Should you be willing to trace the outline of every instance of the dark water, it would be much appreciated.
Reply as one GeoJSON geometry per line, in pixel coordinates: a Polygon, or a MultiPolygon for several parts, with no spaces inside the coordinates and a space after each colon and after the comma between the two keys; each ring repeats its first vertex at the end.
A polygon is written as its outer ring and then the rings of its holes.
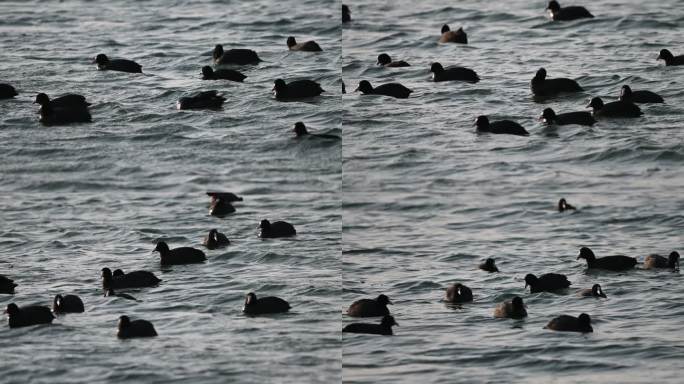
{"type": "Polygon", "coordinates": [[[58,318],[53,325],[15,329],[0,326],[0,382],[42,382],[252,382],[336,382],[341,378],[340,294],[341,205],[341,144],[293,138],[292,125],[303,120],[312,131],[341,134],[339,11],[326,1],[290,2],[257,1],[245,2],[200,1],[32,2],[0,2],[1,81],[13,84],[21,95],[0,103],[0,204],[3,213],[0,222],[0,273],[14,278],[19,285],[14,296],[0,295],[0,307],[10,302],[47,305],[57,293],[76,293],[85,301],[86,313],[58,318]],[[54,96],[68,92],[84,94],[92,104],[93,123],[47,128],[39,125],[33,100],[39,91],[54,96]],[[264,61],[257,66],[239,68],[248,76],[244,83],[200,81],[200,68],[211,63],[210,52],[216,44],[255,49],[264,61]],[[199,246],[211,227],[226,233],[234,244],[222,250],[207,251],[207,263],[160,270],[158,255],[151,252],[157,240],[164,239],[172,246],[199,246]],[[130,293],[143,302],[102,297],[99,274],[102,267],[151,270],[163,280],[159,287],[130,293]],[[328,92],[313,102],[277,103],[270,93],[275,78],[317,80],[328,92]],[[284,316],[249,318],[240,313],[246,292],[283,297],[291,303],[292,311],[284,316]],[[176,111],[176,100],[187,93],[210,89],[220,90],[227,99],[221,111],[176,111]],[[115,336],[118,317],[123,314],[152,321],[160,336],[150,340],[118,341],[115,336]],[[221,220],[208,215],[206,190],[230,190],[244,197],[235,214],[221,220]],[[291,221],[299,231],[295,240],[261,240],[255,236],[261,218],[291,221]],[[97,53],[132,59],[143,65],[143,75],[97,71],[91,61],[97,53]],[[301,40],[314,39],[325,49],[320,54],[289,52],[284,41],[291,34],[301,40]]]}
{"type": "Polygon", "coordinates": [[[359,2],[351,5],[353,22],[343,27],[343,76],[351,90],[363,79],[376,85],[398,81],[415,91],[408,100],[353,94],[345,95],[343,171],[343,272],[345,302],[386,293],[395,303],[389,307],[399,324],[392,339],[344,335],[343,381],[351,383],[547,382],[681,382],[677,367],[684,352],[681,274],[667,272],[587,273],[584,261],[575,260],[581,246],[590,246],[598,255],[627,254],[642,260],[650,253],[668,254],[683,247],[684,132],[681,125],[683,67],[666,67],[656,60],[659,50],[667,47],[681,55],[684,5],[681,1],[651,2],[624,1],[560,3],[585,5],[597,18],[557,24],[544,19],[545,1],[514,1],[508,2],[359,2]],[[593,96],[614,100],[623,84],[660,93],[667,102],[663,105],[643,105],[644,118],[601,121],[590,128],[573,125],[547,129],[536,119],[548,105],[558,112],[582,111],[593,96]],[[551,77],[573,77],[586,91],[537,104],[532,98],[528,82],[542,65],[551,77]],[[528,273],[561,272],[573,283],[567,295],[525,293],[523,277],[528,273]],[[528,137],[476,134],[472,122],[481,114],[518,121],[532,134],[528,137]],[[471,67],[483,78],[478,84],[430,82],[430,62],[471,67]],[[554,333],[542,328],[552,318],[563,313],[576,316],[583,311],[593,316],[593,335],[554,333]],[[499,320],[491,315],[496,304],[515,295],[523,296],[530,317],[523,321],[499,320]],[[451,309],[440,302],[448,285],[460,281],[473,289],[474,303],[451,309]],[[445,22],[455,29],[462,25],[469,35],[469,45],[437,45],[440,29],[445,22]],[[410,63],[410,68],[380,69],[373,64],[380,52],[410,63]],[[600,282],[609,299],[576,298],[575,290],[588,287],[600,282]],[[487,257],[495,257],[502,273],[491,275],[476,268],[487,257]],[[554,208],[560,196],[579,207],[577,213],[559,214],[554,208]]]}

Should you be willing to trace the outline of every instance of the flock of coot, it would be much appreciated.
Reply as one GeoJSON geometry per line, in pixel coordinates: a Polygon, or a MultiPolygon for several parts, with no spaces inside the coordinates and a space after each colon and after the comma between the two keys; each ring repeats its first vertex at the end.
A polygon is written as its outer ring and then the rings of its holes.
{"type": "MultiPolygon", "coordinates": [[[[52,308],[39,305],[31,305],[20,307],[13,303],[8,304],[6,309],[10,328],[52,323],[56,315],[70,313],[82,313],[85,309],[83,301],[77,295],[55,295],[52,308]]],[[[112,270],[105,266],[101,271],[103,296],[118,297],[130,300],[139,301],[129,294],[118,291],[154,287],[162,281],[153,272],[141,270],[125,272],[121,269],[112,270]]],[[[164,266],[203,263],[208,259],[202,250],[190,247],[170,248],[166,242],[158,241],[153,251],[158,252],[160,256],[160,265],[164,266]]],[[[246,295],[243,312],[248,315],[257,315],[287,312],[290,308],[289,302],[277,297],[266,297],[258,298],[255,293],[251,292],[246,295]]],[[[158,336],[154,326],[148,321],[140,319],[132,321],[128,316],[123,315],[119,317],[117,337],[123,338],[158,336]]],[[[262,238],[279,238],[295,236],[296,230],[292,224],[282,221],[271,222],[265,219],[260,223],[258,236],[262,238]]],[[[211,198],[210,215],[221,217],[226,215],[226,206],[233,208],[228,212],[235,212],[232,202],[244,200],[232,192],[206,192],[211,198]],[[218,215],[213,213],[218,205],[225,209],[218,215]]],[[[230,245],[230,240],[216,229],[211,229],[204,240],[205,247],[211,250],[230,245]]],[[[0,294],[13,294],[18,284],[8,277],[0,274],[0,294]]]]}
{"type": "MultiPolygon", "coordinates": [[[[628,85],[624,85],[617,100],[606,103],[598,97],[593,98],[587,107],[593,109],[592,113],[584,111],[561,113],[557,114],[551,107],[544,109],[540,119],[546,123],[559,125],[574,124],[592,126],[598,118],[635,118],[644,114],[635,103],[664,103],[663,97],[647,90],[633,91],[628,85]]],[[[349,317],[381,317],[380,324],[364,323],[353,323],[343,327],[343,332],[388,335],[393,335],[392,327],[397,324],[386,305],[393,304],[386,295],[382,294],[374,299],[360,299],[351,304],[346,312],[349,317]]],[[[530,88],[536,100],[541,101],[547,98],[570,93],[582,92],[583,88],[574,79],[560,78],[548,78],[546,68],[540,68],[530,82],[530,88]]],[[[597,258],[591,249],[582,247],[577,258],[586,260],[588,270],[627,271],[635,269],[637,258],[619,255],[597,258]]],[[[525,277],[525,288],[529,287],[530,293],[549,292],[560,294],[565,293],[572,284],[565,275],[557,273],[547,273],[537,276],[529,272],[525,277]]],[[[456,81],[476,83],[481,80],[474,70],[457,66],[445,67],[437,61],[430,66],[433,82],[456,81]]],[[[583,313],[578,316],[561,315],[549,321],[545,327],[556,331],[593,332],[590,315],[583,313]]],[[[528,131],[518,123],[508,120],[490,121],[487,116],[477,116],[475,124],[478,131],[498,134],[529,135],[528,131]]],[[[357,90],[365,94],[383,95],[398,98],[408,98],[413,91],[398,83],[388,83],[373,87],[370,82],[362,79],[357,90]]],[[[547,9],[553,20],[564,21],[595,17],[582,6],[561,7],[557,1],[549,1],[547,9]]],[[[526,307],[520,295],[498,304],[494,309],[493,317],[519,319],[527,317],[526,307]]],[[[669,256],[648,255],[643,262],[643,269],[667,269],[675,271],[679,269],[679,253],[673,250],[669,256]]],[[[474,301],[471,288],[456,282],[447,289],[444,301],[450,304],[461,304],[474,301]]],[[[446,23],[442,28],[438,43],[455,43],[468,44],[467,34],[460,28],[453,32],[446,23]]],[[[377,65],[394,68],[411,66],[405,61],[395,61],[385,52],[377,57],[377,65]]],[[[599,283],[591,287],[580,290],[576,294],[581,297],[607,298],[599,283]]],[[[662,49],[657,59],[663,59],[666,65],[684,65],[684,56],[674,56],[666,49],[662,49]]],[[[489,258],[479,265],[479,269],[492,273],[500,272],[493,259],[489,258]]],[[[577,209],[562,198],[557,205],[559,213],[577,209]]],[[[349,8],[343,4],[343,22],[351,21],[349,8]]]]}
{"type": "MultiPolygon", "coordinates": [[[[84,302],[76,295],[58,295],[54,298],[52,308],[39,305],[29,305],[21,307],[11,302],[6,309],[10,328],[52,323],[56,315],[85,312],[84,302]]],[[[34,102],[40,105],[40,121],[46,125],[59,125],[90,122],[92,118],[86,97],[78,94],[68,94],[53,98],[44,93],[38,93],[34,102]]],[[[223,67],[227,65],[254,65],[261,61],[256,52],[248,49],[225,49],[219,44],[213,49],[213,66],[202,66],[202,80],[225,80],[242,82],[247,76],[237,70],[223,67]]],[[[101,269],[103,295],[138,301],[135,297],[122,291],[156,286],[162,281],[149,271],[131,271],[127,273],[120,269],[112,270],[107,267],[101,269]]],[[[310,80],[299,80],[287,82],[278,78],[274,83],[273,92],[277,100],[292,100],[316,97],[325,92],[317,82],[310,80]]],[[[205,262],[207,258],[204,251],[190,247],[170,248],[166,242],[159,241],[154,249],[160,256],[160,264],[164,266],[205,262]]],[[[287,312],[290,308],[289,302],[277,297],[259,297],[251,291],[245,298],[243,312],[249,315],[257,315],[287,312]]],[[[177,102],[177,109],[213,109],[221,107],[225,99],[217,90],[208,90],[179,98],[177,102]]],[[[140,319],[132,320],[126,315],[119,317],[117,337],[124,338],[158,336],[154,326],[148,321],[140,319]]],[[[232,192],[206,192],[211,198],[209,214],[216,217],[223,217],[236,211],[232,203],[244,200],[232,192]]],[[[110,59],[106,54],[98,54],[93,61],[99,70],[133,73],[142,73],[142,65],[127,59],[110,59]]],[[[259,238],[283,238],[297,235],[294,226],[284,221],[271,221],[264,219],[259,224],[259,238]]],[[[202,242],[207,249],[213,250],[230,244],[228,236],[212,228],[202,242]]],[[[321,51],[321,47],[313,40],[298,44],[293,36],[285,41],[289,50],[314,52],[321,51]]],[[[296,122],[293,129],[296,137],[308,137],[332,140],[341,140],[339,136],[323,134],[310,134],[303,122],[296,122]]],[[[0,274],[0,293],[13,294],[18,284],[8,277],[0,274]]],[[[19,94],[11,84],[0,84],[0,99],[11,98],[19,94]]]]}
{"type": "MultiPolygon", "coordinates": [[[[592,108],[592,112],[581,111],[575,112],[558,113],[547,107],[539,118],[549,125],[562,125],[573,124],[591,126],[596,122],[595,118],[636,118],[643,114],[641,110],[635,103],[663,103],[664,99],[655,93],[647,90],[632,91],[628,85],[624,85],[617,100],[606,103],[599,97],[594,97],[586,108],[592,108]]],[[[530,88],[536,100],[541,101],[547,98],[570,93],[582,92],[585,90],[575,80],[566,78],[547,78],[546,68],[540,68],[530,82],[530,88]]],[[[480,77],[473,69],[457,66],[444,67],[440,62],[433,62],[430,66],[433,82],[457,81],[476,83],[480,81],[480,77]]],[[[525,136],[530,133],[522,126],[512,120],[490,121],[485,115],[476,117],[476,127],[479,132],[525,136]]],[[[399,83],[390,83],[374,86],[367,80],[362,80],[356,90],[366,94],[387,96],[397,98],[408,98],[414,91],[399,83]]],[[[556,0],[549,2],[547,9],[553,20],[564,21],[595,17],[582,6],[561,7],[556,0]]],[[[467,34],[460,28],[453,32],[446,23],[442,28],[438,42],[468,44],[467,34]]],[[[386,53],[381,53],[377,59],[377,65],[390,68],[407,67],[411,65],[403,60],[395,61],[386,53]]],[[[666,65],[684,65],[684,55],[674,56],[668,49],[661,49],[658,59],[664,60],[666,65]]],[[[343,6],[343,22],[351,21],[349,8],[343,6]]]]}

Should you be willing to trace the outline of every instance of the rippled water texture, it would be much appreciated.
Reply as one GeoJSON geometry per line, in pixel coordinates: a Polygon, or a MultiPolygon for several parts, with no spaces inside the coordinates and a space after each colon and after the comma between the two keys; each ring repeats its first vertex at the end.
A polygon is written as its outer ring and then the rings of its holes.
{"type": "Polygon", "coordinates": [[[376,84],[400,82],[415,91],[408,100],[353,94],[344,95],[343,204],[343,273],[345,306],[359,298],[387,294],[395,303],[389,307],[399,324],[393,337],[344,336],[344,381],[350,383],[547,382],[681,382],[678,366],[684,353],[681,274],[640,270],[623,273],[590,273],[576,257],[581,246],[590,246],[598,256],[628,254],[642,261],[647,254],[682,250],[684,170],[682,67],[666,67],[655,60],[661,47],[682,55],[684,7],[681,1],[649,2],[632,1],[568,2],[586,6],[597,18],[556,24],[544,17],[546,2],[516,0],[508,2],[444,1],[351,2],[353,22],[343,27],[343,78],[351,90],[363,79],[376,84]],[[614,101],[622,84],[659,93],[667,100],[664,105],[642,105],[645,115],[640,119],[601,121],[591,128],[578,126],[546,128],[536,120],[546,106],[558,112],[582,111],[592,96],[614,101]],[[551,77],[573,77],[586,92],[535,103],[528,83],[542,65],[551,77]],[[573,283],[568,295],[525,293],[523,277],[528,273],[561,272],[573,283]],[[516,120],[530,131],[530,137],[476,134],[473,125],[476,115],[516,120]],[[431,62],[472,67],[483,79],[478,84],[429,82],[431,62]],[[593,316],[593,335],[553,333],[542,328],[552,318],[563,313],[576,316],[583,311],[593,316]],[[496,303],[520,294],[528,306],[529,317],[525,321],[497,320],[491,316],[496,303]],[[451,309],[440,302],[448,285],[459,281],[473,288],[474,303],[451,309]],[[445,22],[455,29],[462,25],[469,36],[469,45],[437,45],[440,29],[445,22]],[[413,65],[407,68],[387,69],[374,66],[377,55],[383,52],[413,65]],[[599,282],[608,296],[606,300],[579,299],[574,290],[589,287],[599,282]],[[487,257],[495,257],[501,273],[491,275],[476,268],[487,257]],[[563,196],[580,210],[566,215],[555,212],[555,204],[563,196]]]}
{"type": "Polygon", "coordinates": [[[339,382],[341,378],[340,293],[341,207],[341,144],[313,140],[294,140],[291,130],[295,121],[304,121],[311,131],[341,135],[340,76],[341,59],[339,9],[327,0],[279,2],[167,1],[0,2],[1,81],[13,84],[21,94],[13,100],[0,100],[0,251],[0,272],[19,283],[15,296],[0,295],[1,308],[10,302],[48,305],[56,293],[74,293],[82,296],[87,312],[57,319],[53,325],[16,329],[0,326],[0,381],[15,383],[39,382],[190,382],[194,383],[339,382]],[[84,94],[92,104],[93,123],[47,128],[38,123],[34,98],[39,91],[54,96],[68,92],[84,94]],[[227,234],[233,244],[222,250],[208,251],[206,264],[160,269],[158,254],[151,254],[155,242],[163,238],[172,246],[201,246],[202,237],[213,227],[227,234]],[[239,69],[248,76],[244,83],[200,81],[200,68],[211,63],[211,49],[220,42],[227,48],[252,48],[265,62],[239,69]],[[143,302],[102,297],[99,274],[103,266],[128,270],[147,269],[164,279],[159,287],[129,292],[143,302]],[[275,102],[270,92],[275,78],[317,80],[327,92],[312,102],[275,102]],[[241,313],[245,293],[281,296],[293,305],[290,314],[250,319],[241,313]],[[175,100],[188,93],[212,89],[222,91],[227,99],[219,111],[176,111],[175,100]],[[118,341],[115,336],[117,318],[123,314],[153,322],[160,337],[148,340],[118,341]],[[206,190],[230,190],[244,197],[235,214],[221,220],[208,215],[206,190]],[[259,240],[255,233],[260,219],[287,220],[295,225],[299,236],[290,240],[259,240]],[[99,53],[135,60],[143,65],[143,75],[97,71],[91,61],[99,53]],[[314,39],[325,49],[322,53],[288,52],[285,41],[290,34],[301,40],[314,39]]]}

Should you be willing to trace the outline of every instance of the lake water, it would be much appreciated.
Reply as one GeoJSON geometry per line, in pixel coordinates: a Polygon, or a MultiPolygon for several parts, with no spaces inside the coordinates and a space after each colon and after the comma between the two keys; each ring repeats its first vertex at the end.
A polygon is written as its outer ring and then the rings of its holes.
{"type": "Polygon", "coordinates": [[[19,283],[15,295],[0,295],[0,308],[10,303],[49,305],[56,294],[79,294],[87,312],[59,317],[52,325],[12,329],[0,326],[0,383],[54,382],[331,383],[512,383],[604,383],[681,382],[678,366],[684,351],[681,275],[667,271],[587,272],[584,260],[575,260],[581,246],[590,246],[598,256],[625,254],[642,260],[650,253],[682,252],[684,221],[683,67],[667,67],[655,58],[662,47],[682,55],[684,6],[681,0],[645,3],[632,0],[564,3],[586,6],[597,18],[563,23],[550,22],[545,14],[546,1],[350,2],[353,22],[340,26],[340,3],[324,0],[290,1],[119,1],[103,4],[85,1],[0,3],[1,82],[13,84],[21,95],[0,102],[0,272],[19,283]],[[546,127],[536,119],[547,106],[559,113],[583,110],[593,96],[614,100],[623,84],[660,93],[667,103],[642,105],[643,118],[601,120],[595,126],[546,127]],[[397,323],[394,337],[340,334],[343,325],[359,321],[343,314],[351,301],[387,293],[397,323]],[[36,93],[54,96],[69,92],[84,94],[91,103],[92,123],[44,128],[37,120],[36,93]],[[238,68],[248,76],[244,83],[200,80],[200,67],[210,64],[213,46],[256,49],[263,63],[238,68]],[[160,268],[155,242],[201,248],[202,239],[212,227],[224,232],[233,244],[207,253],[205,264],[160,268]],[[100,270],[104,267],[154,271],[163,281],[158,287],[130,291],[140,302],[102,296],[100,270]],[[531,96],[529,81],[541,66],[550,76],[575,78],[586,91],[537,103],[531,96]],[[317,80],[327,92],[306,102],[277,102],[270,93],[276,78],[317,80]],[[288,314],[247,318],[241,311],[246,292],[283,297],[293,306],[288,314]],[[573,284],[567,295],[531,294],[524,289],[524,275],[564,272],[573,284]],[[478,84],[430,82],[429,66],[434,61],[473,68],[482,78],[478,84]],[[216,88],[228,99],[221,110],[177,111],[174,102],[183,95],[216,88]],[[531,133],[529,137],[477,134],[473,122],[478,115],[518,121],[531,133]],[[120,315],[153,321],[158,338],[121,341],[114,336],[120,315]],[[555,333],[542,328],[552,317],[590,313],[593,334],[555,333]],[[209,216],[207,190],[228,190],[243,196],[236,213],[221,219],[209,216]],[[352,93],[361,79],[377,84],[400,82],[415,91],[407,100],[352,93]],[[143,75],[97,71],[91,61],[99,53],[135,60],[143,66],[143,75]],[[290,221],[298,229],[296,238],[261,240],[255,234],[262,218],[290,221]],[[495,304],[517,295],[524,299],[530,317],[521,321],[493,319],[495,304]],[[441,303],[446,287],[458,281],[472,288],[475,302],[452,308],[441,303]],[[470,44],[436,44],[443,24],[466,29],[470,44]],[[302,120],[312,132],[344,136],[341,142],[293,138],[292,125],[302,120]],[[289,52],[284,41],[292,34],[300,42],[315,38],[323,53],[289,52]],[[380,52],[412,64],[407,68],[387,69],[374,65],[380,52]],[[600,282],[608,299],[578,298],[574,291],[600,282]],[[491,275],[476,268],[486,257],[495,257],[501,273],[491,275]],[[559,214],[554,206],[564,196],[579,211],[559,214]],[[342,79],[349,93],[341,96],[342,79]]]}
{"type": "Polygon", "coordinates": [[[640,270],[623,273],[587,273],[585,260],[575,260],[581,246],[590,246],[598,256],[625,254],[643,260],[649,253],[669,254],[683,245],[684,130],[681,125],[684,69],[655,61],[662,47],[681,55],[684,5],[681,1],[650,2],[624,1],[561,1],[561,5],[585,5],[597,18],[556,24],[545,18],[546,1],[512,1],[508,2],[436,1],[359,2],[351,5],[353,22],[343,27],[343,79],[351,90],[363,79],[375,85],[397,81],[415,91],[408,100],[353,94],[344,95],[343,204],[343,278],[345,302],[386,293],[395,304],[389,307],[399,325],[395,337],[373,338],[344,334],[343,376],[346,383],[420,383],[681,382],[677,367],[684,351],[681,274],[640,270]],[[667,103],[643,105],[644,117],[632,120],[603,120],[590,128],[573,125],[547,129],[536,119],[548,105],[558,113],[584,110],[592,96],[615,100],[623,84],[660,93],[667,103]],[[545,67],[549,77],[576,78],[586,91],[536,104],[528,85],[538,68],[545,67]],[[531,294],[523,289],[525,273],[564,272],[572,283],[569,295],[531,294]],[[482,79],[478,84],[430,82],[430,64],[435,61],[474,69],[482,79]],[[542,327],[556,315],[590,313],[595,333],[586,335],[549,332],[542,327]],[[477,115],[489,115],[491,120],[512,119],[527,127],[530,137],[476,134],[473,124],[477,115]],[[523,321],[493,319],[495,304],[519,294],[528,306],[529,317],[523,321]],[[455,309],[440,303],[448,284],[462,282],[473,290],[474,302],[455,309]],[[443,23],[467,31],[469,44],[436,44],[443,23]],[[579,299],[574,290],[588,287],[599,282],[609,299],[579,299]],[[380,52],[410,63],[412,67],[389,69],[374,66],[380,52]],[[489,274],[476,268],[486,257],[495,257],[501,273],[489,274]],[[576,213],[560,213],[554,209],[561,196],[580,209],[576,213]]]}
{"type": "Polygon", "coordinates": [[[0,44],[3,48],[2,81],[15,85],[20,96],[0,102],[0,203],[3,209],[0,224],[0,272],[19,283],[14,296],[0,295],[0,304],[50,304],[55,294],[76,293],[85,301],[86,313],[57,318],[53,325],[14,329],[0,327],[2,382],[122,382],[262,383],[270,376],[273,382],[339,382],[341,375],[340,297],[341,203],[341,143],[293,139],[292,126],[302,120],[311,131],[341,134],[339,12],[324,1],[294,2],[151,1],[83,2],[21,2],[0,2],[0,44]],[[54,96],[71,91],[85,95],[92,104],[93,123],[45,128],[38,123],[34,98],[39,91],[54,96]],[[256,50],[264,61],[257,66],[239,68],[248,76],[244,83],[200,80],[200,67],[211,64],[211,49],[220,42],[226,48],[247,47],[256,50]],[[190,246],[201,248],[202,239],[212,227],[224,232],[233,243],[227,248],[207,252],[207,263],[161,269],[158,254],[151,254],[157,240],[165,239],[171,247],[190,246]],[[141,303],[101,296],[100,268],[150,269],[164,281],[158,287],[131,292],[141,303]],[[314,102],[277,102],[270,93],[275,79],[316,79],[327,92],[314,102]],[[250,318],[240,312],[247,292],[283,297],[293,306],[287,315],[250,318]],[[190,92],[217,88],[227,99],[221,111],[176,111],[176,100],[190,92]],[[160,337],[148,340],[119,341],[115,336],[118,317],[123,314],[152,321],[160,337]],[[230,190],[244,197],[235,214],[222,219],[209,216],[207,190],[230,190]],[[98,71],[91,62],[98,53],[135,60],[143,66],[143,75],[98,71]],[[291,240],[262,240],[256,237],[259,221],[264,218],[294,223],[299,235],[291,240]],[[325,51],[316,54],[287,51],[287,36],[317,40],[325,51]]]}

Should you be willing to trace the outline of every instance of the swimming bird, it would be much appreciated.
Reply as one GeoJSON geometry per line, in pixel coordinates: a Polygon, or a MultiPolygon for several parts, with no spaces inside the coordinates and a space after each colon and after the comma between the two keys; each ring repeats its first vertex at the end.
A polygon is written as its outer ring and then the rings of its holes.
{"type": "Polygon", "coordinates": [[[600,297],[605,298],[607,297],[604,292],[603,292],[601,287],[600,284],[595,284],[591,287],[593,288],[588,288],[580,290],[577,294],[580,296],[585,297],[600,297]]]}
{"type": "Polygon", "coordinates": [[[86,105],[74,105],[58,107],[53,107],[50,103],[43,105],[40,109],[40,122],[47,126],[58,125],[62,125],[74,123],[92,122],[92,117],[86,105]]]}
{"type": "Polygon", "coordinates": [[[592,250],[587,247],[582,247],[576,260],[583,259],[587,260],[587,267],[590,269],[601,269],[615,271],[621,271],[633,269],[637,262],[637,258],[619,255],[596,258],[592,250]]]}
{"type": "Polygon", "coordinates": [[[558,202],[558,206],[557,204],[558,210],[559,212],[563,212],[567,210],[575,210],[577,209],[573,206],[567,203],[566,199],[565,198],[561,198],[558,202]]]}
{"type": "Polygon", "coordinates": [[[678,252],[674,251],[669,254],[668,258],[655,254],[650,255],[645,258],[644,265],[644,269],[650,269],[665,268],[675,270],[679,270],[679,262],[680,256],[678,252]]]}
{"type": "Polygon", "coordinates": [[[527,274],[525,277],[525,288],[530,287],[530,293],[547,292],[554,292],[568,288],[571,284],[571,283],[564,274],[548,273],[537,277],[533,274],[527,274]]]}
{"type": "Polygon", "coordinates": [[[115,59],[111,60],[104,54],[98,54],[92,63],[96,63],[99,70],[106,70],[119,71],[131,73],[142,73],[142,66],[134,61],[125,59],[115,59]]]}
{"type": "Polygon", "coordinates": [[[212,200],[209,212],[210,215],[218,217],[223,217],[227,215],[236,211],[235,207],[227,200],[221,197],[212,196],[212,200]]]}
{"type": "Polygon", "coordinates": [[[540,68],[531,81],[531,90],[535,96],[548,97],[563,93],[579,92],[584,90],[575,80],[565,78],[546,79],[547,73],[545,68],[540,68]]]}
{"type": "Polygon", "coordinates": [[[230,69],[221,69],[213,70],[211,66],[203,66],[202,69],[202,80],[228,80],[238,82],[242,82],[247,76],[238,71],[230,69]]]}
{"type": "Polygon", "coordinates": [[[375,334],[376,335],[393,335],[392,326],[398,325],[393,317],[389,315],[385,315],[381,320],[380,324],[356,323],[349,324],[342,329],[343,334],[344,333],[375,334]]]}
{"type": "Polygon", "coordinates": [[[393,61],[391,57],[387,54],[385,53],[381,53],[383,54],[378,55],[376,66],[377,65],[385,67],[407,67],[411,65],[406,62],[406,61],[401,60],[397,61],[393,61]]]}
{"type": "Polygon", "coordinates": [[[232,64],[244,65],[251,64],[258,64],[261,60],[255,51],[248,49],[231,49],[224,51],[222,44],[217,44],[214,49],[212,54],[215,65],[232,64]]]}
{"type": "Polygon", "coordinates": [[[171,249],[169,247],[164,241],[158,241],[154,250],[160,253],[162,265],[176,265],[198,263],[206,262],[206,256],[203,251],[190,247],[182,247],[171,249]]]}
{"type": "Polygon", "coordinates": [[[495,260],[492,258],[487,258],[484,262],[479,265],[479,269],[489,272],[500,272],[495,264],[495,260]]]}
{"type": "Polygon", "coordinates": [[[389,310],[386,306],[393,304],[385,294],[381,294],[375,299],[360,299],[352,303],[347,310],[347,315],[354,317],[372,317],[389,315],[389,310]]]}
{"type": "Polygon", "coordinates": [[[311,80],[299,80],[288,83],[281,79],[277,79],[274,83],[273,92],[275,95],[276,99],[291,99],[308,98],[318,96],[325,91],[321,87],[319,83],[311,80]]]}
{"type": "Polygon", "coordinates": [[[447,289],[446,294],[445,301],[454,304],[468,302],[473,302],[473,297],[471,289],[464,285],[459,283],[455,283],[447,289]]]}
{"type": "Polygon", "coordinates": [[[178,110],[197,109],[216,109],[220,108],[226,99],[215,90],[210,90],[197,93],[190,96],[181,97],[177,102],[176,106],[178,110]]]}
{"type": "Polygon", "coordinates": [[[78,296],[74,295],[67,295],[63,296],[58,294],[54,297],[52,311],[55,313],[80,313],[84,312],[84,305],[82,300],[78,296]]]}
{"type": "Polygon", "coordinates": [[[471,83],[477,83],[480,79],[474,70],[463,67],[451,66],[445,69],[440,63],[436,62],[431,64],[431,69],[433,81],[437,82],[450,81],[463,81],[471,83]]]}
{"type": "Polygon", "coordinates": [[[529,132],[523,127],[519,124],[510,120],[506,120],[496,121],[490,123],[487,116],[478,116],[475,122],[476,127],[478,132],[486,132],[496,134],[510,134],[514,135],[525,136],[529,135],[529,132]]]}
{"type": "Polygon", "coordinates": [[[244,314],[253,315],[268,314],[288,312],[291,307],[288,302],[280,298],[271,296],[269,297],[257,298],[256,294],[252,292],[247,294],[243,309],[244,314]]]}
{"type": "Polygon", "coordinates": [[[216,199],[221,199],[227,202],[232,202],[243,201],[243,198],[231,192],[219,192],[207,191],[206,194],[211,197],[211,201],[212,205],[214,203],[216,199]]]}
{"type": "Polygon", "coordinates": [[[129,317],[124,315],[125,316],[120,316],[118,323],[118,328],[117,337],[121,339],[137,338],[142,337],[154,337],[158,335],[154,327],[151,322],[142,319],[131,321],[129,317]]]}
{"type": "Polygon", "coordinates": [[[36,305],[26,306],[19,308],[14,302],[7,305],[5,313],[8,315],[9,328],[15,328],[40,324],[48,324],[53,322],[54,316],[51,312],[49,307],[36,305]]]}
{"type": "Polygon", "coordinates": [[[441,31],[441,35],[439,41],[441,43],[457,43],[468,44],[467,35],[464,31],[462,27],[455,31],[451,31],[449,26],[447,24],[443,24],[441,31]]]}
{"type": "Polygon", "coordinates": [[[37,93],[34,103],[41,104],[39,105],[44,106],[48,104],[55,108],[83,107],[91,106],[91,103],[87,102],[85,97],[81,95],[75,94],[66,94],[62,96],[58,97],[54,99],[50,99],[48,95],[44,93],[37,93]]]}
{"type": "Polygon", "coordinates": [[[13,97],[18,95],[17,91],[16,90],[12,85],[3,83],[0,83],[0,99],[13,98],[13,97]]]}
{"type": "Polygon", "coordinates": [[[583,111],[563,113],[557,115],[552,108],[545,108],[539,119],[550,125],[564,125],[575,124],[579,125],[592,126],[596,121],[590,112],[583,111]]]}
{"type": "Polygon", "coordinates": [[[204,246],[211,250],[230,245],[230,240],[224,235],[226,234],[221,233],[216,229],[211,229],[208,234],[205,238],[203,242],[204,246]]]}
{"type": "Polygon", "coordinates": [[[260,223],[260,230],[259,237],[264,238],[274,238],[296,236],[296,231],[293,225],[284,221],[276,221],[272,223],[268,219],[263,219],[260,223]]]}
{"type": "Polygon", "coordinates": [[[14,280],[7,277],[3,275],[0,275],[0,294],[14,294],[14,290],[17,285],[14,281],[14,280]]]}
{"type": "Polygon", "coordinates": [[[594,16],[585,8],[581,6],[570,6],[561,8],[558,2],[553,0],[548,3],[547,9],[551,15],[552,19],[556,21],[569,21],[581,18],[593,18],[594,16]]]}
{"type": "Polygon", "coordinates": [[[521,319],[527,316],[527,312],[524,304],[522,298],[515,296],[512,300],[501,302],[503,303],[498,304],[494,311],[494,317],[501,318],[506,318],[521,319]]]}
{"type": "Polygon", "coordinates": [[[294,51],[302,51],[315,52],[322,51],[321,47],[314,41],[307,41],[303,43],[297,43],[294,37],[290,35],[287,39],[286,43],[289,50],[294,51]]]}
{"type": "Polygon", "coordinates": [[[630,118],[636,118],[642,115],[643,113],[638,106],[631,102],[618,100],[619,101],[610,102],[605,105],[600,97],[594,97],[587,106],[587,108],[592,108],[594,117],[607,117],[630,118]]]}
{"type": "Polygon", "coordinates": [[[327,134],[310,134],[307,129],[303,122],[296,122],[292,131],[295,132],[297,138],[309,137],[332,140],[342,140],[339,136],[327,134]]]}
{"type": "Polygon", "coordinates": [[[397,98],[408,98],[412,90],[398,83],[390,83],[384,84],[374,88],[369,81],[362,80],[359,85],[355,91],[360,91],[364,94],[369,94],[389,96],[397,98]]]}
{"type": "Polygon", "coordinates": [[[656,59],[660,60],[664,60],[666,64],[666,66],[671,66],[684,65],[684,55],[681,55],[675,56],[667,49],[662,49],[659,54],[658,58],[656,59]]]}
{"type": "Polygon", "coordinates": [[[591,320],[589,314],[583,313],[577,318],[573,316],[565,315],[559,316],[553,319],[547,324],[545,328],[557,331],[561,331],[576,332],[586,333],[593,332],[593,329],[590,324],[591,320]]]}
{"type": "Polygon", "coordinates": [[[351,20],[350,14],[351,14],[350,10],[348,6],[344,4],[342,4],[342,21],[343,23],[350,22],[351,20]]]}
{"type": "Polygon", "coordinates": [[[113,276],[111,270],[106,267],[102,269],[102,280],[103,288],[105,292],[110,289],[117,289],[138,288],[157,286],[161,280],[156,277],[152,272],[146,271],[135,271],[119,276],[113,276]]]}
{"type": "Polygon", "coordinates": [[[664,99],[659,95],[653,92],[645,90],[632,91],[628,85],[622,85],[621,92],[619,98],[620,102],[621,101],[636,103],[664,103],[664,99]]]}

